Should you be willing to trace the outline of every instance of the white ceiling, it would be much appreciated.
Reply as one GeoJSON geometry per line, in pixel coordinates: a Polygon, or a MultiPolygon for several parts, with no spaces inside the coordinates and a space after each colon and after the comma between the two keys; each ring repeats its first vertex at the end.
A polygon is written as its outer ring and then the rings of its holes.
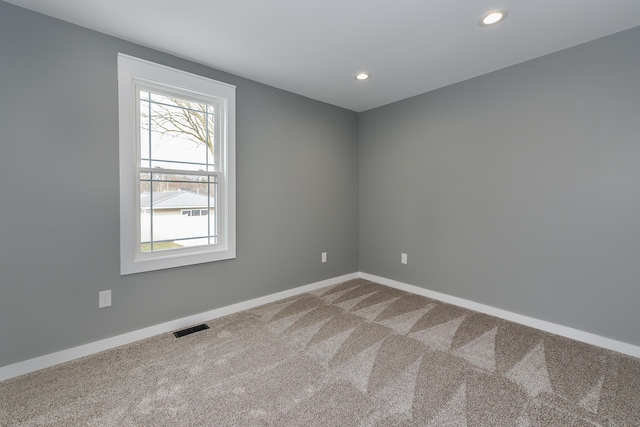
{"type": "Polygon", "coordinates": [[[640,25],[640,0],[272,0],[5,0],[10,3],[276,87],[359,112],[448,85],[604,36],[640,25]],[[509,13],[507,20],[495,27],[482,27],[477,24],[481,14],[494,9],[506,9],[509,13]],[[353,76],[359,71],[368,71],[373,77],[368,81],[356,81],[353,76]]]}

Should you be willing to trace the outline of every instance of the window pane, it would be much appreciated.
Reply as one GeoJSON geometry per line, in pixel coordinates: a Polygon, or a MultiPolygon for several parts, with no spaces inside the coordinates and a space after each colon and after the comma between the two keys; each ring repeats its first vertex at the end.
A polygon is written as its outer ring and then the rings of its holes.
{"type": "Polygon", "coordinates": [[[208,216],[209,220],[209,226],[211,235],[210,236],[210,244],[214,245],[219,243],[218,242],[217,220],[217,215],[215,214],[214,209],[210,209],[211,214],[208,216]]]}
{"type": "MultiPolygon", "coordinates": [[[[149,110],[150,103],[142,98],[145,92],[141,92],[140,95],[140,149],[141,167],[150,167],[148,160],[150,156],[150,146],[151,140],[149,110]]],[[[146,94],[146,98],[148,98],[148,91],[146,94]]]]}
{"type": "Polygon", "coordinates": [[[144,161],[145,165],[142,167],[146,167],[147,163],[151,168],[168,169],[176,169],[188,171],[190,170],[195,171],[203,171],[206,169],[206,165],[203,163],[196,163],[177,161],[161,161],[153,160],[149,162],[144,161]]]}
{"type": "MultiPolygon", "coordinates": [[[[208,106],[208,110],[210,114],[208,116],[208,138],[214,142],[216,137],[215,119],[215,108],[212,106],[208,106]]],[[[219,153],[212,151],[216,145],[214,144],[209,144],[208,159],[208,171],[216,171],[216,163],[217,157],[219,153]]]]}
{"type": "Polygon", "coordinates": [[[152,103],[169,107],[173,107],[192,110],[196,113],[207,113],[207,103],[198,102],[178,97],[157,93],[149,93],[149,98],[152,103]]]}
{"type": "Polygon", "coordinates": [[[141,181],[140,188],[140,232],[141,252],[146,252],[151,251],[151,246],[150,242],[151,238],[151,212],[150,208],[151,204],[151,194],[149,191],[149,184],[141,181]],[[144,190],[145,185],[148,189],[144,190]]]}
{"type": "Polygon", "coordinates": [[[207,212],[211,212],[211,216],[215,216],[214,208],[215,200],[216,176],[197,176],[155,173],[151,174],[141,173],[140,223],[141,227],[141,252],[148,252],[218,243],[213,239],[210,244],[209,236],[212,231],[207,212]],[[143,180],[143,175],[148,180],[143,180]]]}
{"type": "Polygon", "coordinates": [[[161,167],[175,169],[206,170],[214,170],[215,145],[214,135],[212,128],[214,107],[206,104],[160,94],[150,93],[150,101],[141,98],[148,92],[141,92],[140,108],[141,166],[146,167],[161,167]]]}
{"type": "MultiPolygon", "coordinates": [[[[203,195],[209,194],[211,190],[210,184],[215,184],[217,181],[217,175],[203,175],[173,174],[165,173],[156,172],[149,174],[141,173],[141,182],[146,180],[142,177],[145,175],[149,176],[146,181],[152,180],[157,183],[164,183],[160,188],[164,191],[175,190],[188,190],[203,195]]],[[[212,193],[210,197],[214,197],[212,193]]]]}

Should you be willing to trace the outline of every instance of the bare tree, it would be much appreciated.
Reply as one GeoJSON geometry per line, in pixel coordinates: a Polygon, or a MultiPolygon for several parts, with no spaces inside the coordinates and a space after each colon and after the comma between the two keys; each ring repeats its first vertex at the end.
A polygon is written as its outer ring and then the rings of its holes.
{"type": "MultiPolygon", "coordinates": [[[[206,113],[210,108],[206,104],[168,96],[167,101],[177,107],[174,107],[161,103],[154,104],[154,110],[151,116],[151,122],[153,126],[153,130],[168,135],[188,135],[192,137],[197,141],[207,146],[210,153],[214,154],[213,136],[213,121],[208,120],[212,113],[206,113]]],[[[147,114],[142,112],[142,117],[148,118],[147,114]]]]}
{"type": "MultiPolygon", "coordinates": [[[[205,145],[209,151],[210,155],[214,155],[214,125],[212,118],[211,107],[206,104],[174,97],[166,97],[163,102],[153,101],[151,116],[143,108],[141,112],[141,125],[143,130],[148,131],[150,127],[152,132],[157,132],[164,135],[181,136],[189,135],[196,144],[205,145]]],[[[161,187],[156,187],[156,191],[174,191],[180,189],[186,189],[196,192],[206,192],[206,178],[196,178],[193,183],[177,182],[171,182],[180,180],[179,176],[161,174],[159,179],[154,181],[156,186],[161,185],[161,187]]],[[[142,185],[142,191],[151,191],[147,182],[142,185]]]]}

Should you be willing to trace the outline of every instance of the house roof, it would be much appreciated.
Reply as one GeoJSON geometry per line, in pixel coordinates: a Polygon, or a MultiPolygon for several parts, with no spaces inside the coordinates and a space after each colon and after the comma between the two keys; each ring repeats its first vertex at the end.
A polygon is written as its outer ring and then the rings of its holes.
{"type": "MultiPolygon", "coordinates": [[[[158,209],[198,208],[205,208],[209,206],[213,207],[215,204],[215,198],[208,198],[207,195],[201,194],[186,190],[178,190],[180,191],[153,192],[153,208],[158,209]]],[[[141,194],[141,199],[140,204],[141,208],[150,208],[151,193],[146,192],[141,194]]]]}

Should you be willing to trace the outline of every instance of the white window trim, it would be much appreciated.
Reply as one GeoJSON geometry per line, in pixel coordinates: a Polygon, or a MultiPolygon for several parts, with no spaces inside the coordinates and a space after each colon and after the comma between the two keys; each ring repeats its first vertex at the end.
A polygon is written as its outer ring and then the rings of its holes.
{"type": "Polygon", "coordinates": [[[235,102],[235,86],[119,53],[118,58],[119,153],[120,171],[120,243],[121,275],[231,259],[236,257],[236,193],[235,102]],[[139,179],[136,162],[138,158],[136,108],[137,100],[135,83],[157,85],[174,89],[182,93],[189,92],[200,98],[211,98],[226,105],[226,120],[223,119],[221,168],[224,177],[220,189],[220,206],[224,220],[219,229],[219,233],[222,237],[217,245],[146,253],[140,253],[139,199],[139,179]]]}

